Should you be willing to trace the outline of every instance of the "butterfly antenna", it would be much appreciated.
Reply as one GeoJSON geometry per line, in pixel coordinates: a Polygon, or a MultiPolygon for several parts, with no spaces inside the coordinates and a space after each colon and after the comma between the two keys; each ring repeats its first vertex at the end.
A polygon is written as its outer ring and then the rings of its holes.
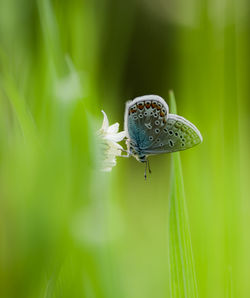
{"type": "Polygon", "coordinates": [[[151,175],[152,172],[150,166],[149,159],[147,160],[148,166],[148,170],[151,175]]]}

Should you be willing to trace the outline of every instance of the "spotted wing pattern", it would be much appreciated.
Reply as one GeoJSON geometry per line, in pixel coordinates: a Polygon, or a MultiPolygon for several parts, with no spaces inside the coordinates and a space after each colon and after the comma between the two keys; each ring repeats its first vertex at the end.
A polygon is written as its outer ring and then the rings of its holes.
{"type": "Polygon", "coordinates": [[[168,106],[164,100],[160,97],[155,95],[148,95],[136,98],[132,102],[127,103],[125,115],[125,128],[127,135],[129,149],[133,148],[132,153],[136,156],[137,153],[149,155],[174,152],[188,149],[202,142],[202,137],[199,131],[191,122],[180,116],[173,114],[169,114],[168,110],[168,106]]]}
{"type": "Polygon", "coordinates": [[[151,147],[155,142],[154,134],[160,134],[167,122],[168,112],[168,106],[164,100],[160,97],[155,95],[148,95],[146,96],[138,97],[131,102],[127,103],[125,118],[125,127],[127,134],[127,136],[131,144],[141,149],[145,149],[151,147]]]}
{"type": "Polygon", "coordinates": [[[202,137],[198,129],[190,122],[184,118],[180,116],[173,114],[169,114],[166,125],[164,126],[163,130],[154,143],[143,151],[147,155],[153,154],[157,154],[173,152],[185,150],[193,147],[197,145],[202,142],[202,137]]]}

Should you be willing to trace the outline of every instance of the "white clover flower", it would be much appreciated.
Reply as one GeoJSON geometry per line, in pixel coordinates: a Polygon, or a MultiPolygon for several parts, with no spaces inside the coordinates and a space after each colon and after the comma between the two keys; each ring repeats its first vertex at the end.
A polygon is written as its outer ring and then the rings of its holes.
{"type": "Polygon", "coordinates": [[[103,110],[102,112],[104,116],[103,123],[101,128],[98,132],[98,136],[100,137],[101,141],[102,156],[103,162],[102,167],[102,171],[111,171],[112,169],[116,164],[116,156],[121,156],[121,155],[123,148],[118,142],[122,141],[124,139],[125,135],[125,131],[118,132],[119,128],[119,123],[116,123],[110,126],[109,127],[109,122],[106,114],[103,110]]]}

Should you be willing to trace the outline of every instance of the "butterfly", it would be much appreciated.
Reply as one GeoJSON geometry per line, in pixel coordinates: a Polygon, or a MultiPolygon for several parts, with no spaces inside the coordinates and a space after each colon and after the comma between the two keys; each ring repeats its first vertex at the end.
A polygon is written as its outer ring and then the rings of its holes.
{"type": "Polygon", "coordinates": [[[133,100],[126,103],[125,116],[124,124],[127,140],[126,140],[128,156],[132,156],[142,163],[146,163],[145,172],[145,178],[146,180],[147,166],[150,174],[151,172],[148,161],[148,156],[185,150],[195,146],[202,142],[202,136],[196,126],[181,116],[169,113],[169,109],[167,104],[164,99],[156,95],[147,95],[138,97],[133,100]]]}

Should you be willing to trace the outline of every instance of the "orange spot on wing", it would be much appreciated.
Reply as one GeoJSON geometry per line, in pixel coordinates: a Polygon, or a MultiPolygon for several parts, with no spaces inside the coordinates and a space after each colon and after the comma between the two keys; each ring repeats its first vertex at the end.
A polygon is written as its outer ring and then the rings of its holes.
{"type": "Polygon", "coordinates": [[[165,114],[162,110],[160,113],[161,118],[162,117],[166,116],[165,115],[165,114]]]}
{"type": "Polygon", "coordinates": [[[144,107],[144,103],[140,102],[142,103],[137,104],[137,106],[141,111],[144,107]]]}

